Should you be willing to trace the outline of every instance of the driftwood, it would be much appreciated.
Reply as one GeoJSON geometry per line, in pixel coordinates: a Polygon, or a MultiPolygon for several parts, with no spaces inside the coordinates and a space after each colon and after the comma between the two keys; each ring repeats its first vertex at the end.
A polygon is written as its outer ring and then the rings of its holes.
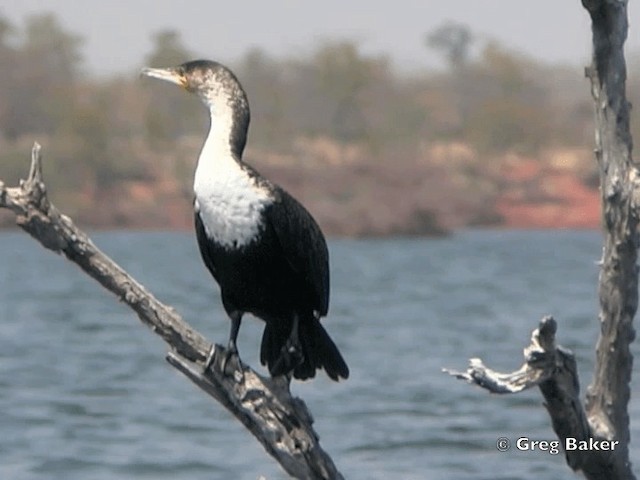
{"type": "Polygon", "coordinates": [[[584,407],[579,397],[579,384],[573,354],[555,345],[556,322],[548,316],[532,334],[532,344],[525,349],[525,363],[521,369],[510,374],[501,374],[488,369],[477,359],[472,359],[466,372],[448,372],[495,393],[515,393],[537,385],[543,394],[554,430],[566,448],[567,439],[587,442],[588,451],[565,448],[567,462],[572,469],[583,473],[586,478],[602,480],[634,479],[629,458],[629,427],[628,406],[633,358],[629,348],[636,335],[632,323],[638,305],[638,281],[637,250],[639,245],[638,224],[640,209],[640,173],[631,160],[632,140],[629,128],[629,104],[625,95],[626,68],[623,50],[628,28],[626,0],[581,0],[591,17],[593,37],[593,61],[586,71],[595,105],[596,133],[595,156],[599,167],[604,233],[604,244],[599,279],[600,335],[596,348],[596,362],[593,383],[588,387],[584,407]],[[596,450],[593,445],[604,440],[614,449],[596,450]]]}
{"type": "Polygon", "coordinates": [[[70,218],[60,213],[48,200],[42,176],[41,149],[37,143],[33,149],[29,176],[16,187],[7,187],[0,180],[0,207],[12,210],[16,215],[16,223],[47,248],[65,256],[135,311],[143,322],[166,341],[171,348],[166,359],[203,390],[217,400],[239,420],[291,476],[302,479],[343,479],[327,452],[320,447],[318,436],[312,428],[313,419],[302,399],[292,397],[289,390],[289,379],[284,377],[274,379],[262,377],[247,366],[231,361],[226,363],[224,372],[220,371],[225,349],[217,344],[213,364],[206,374],[201,371],[212,345],[199,333],[192,328],[170,307],[163,304],[127,273],[96,247],[87,235],[78,229],[70,218]]]}

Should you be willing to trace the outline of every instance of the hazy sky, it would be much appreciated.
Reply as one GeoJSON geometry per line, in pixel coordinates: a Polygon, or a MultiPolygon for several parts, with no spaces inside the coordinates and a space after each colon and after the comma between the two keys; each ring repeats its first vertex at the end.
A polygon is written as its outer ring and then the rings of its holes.
{"type": "MultiPolygon", "coordinates": [[[[578,0],[410,0],[374,1],[325,0],[321,2],[294,0],[233,1],[199,0],[183,1],[163,0],[96,1],[92,0],[0,0],[0,12],[18,25],[28,13],[50,11],[56,13],[66,29],[81,34],[86,40],[85,55],[87,71],[92,74],[126,72],[140,67],[143,57],[151,49],[150,34],[164,28],[178,29],[187,46],[199,56],[224,61],[235,59],[251,47],[258,46],[270,53],[278,55],[306,55],[319,40],[346,38],[358,40],[365,52],[389,54],[397,66],[403,69],[422,69],[440,65],[437,55],[425,48],[423,40],[425,33],[447,20],[465,23],[483,37],[493,37],[514,48],[553,62],[569,62],[579,66],[588,62],[590,51],[590,19],[578,0]]],[[[640,19],[640,2],[631,0],[629,4],[630,30],[627,51],[640,49],[640,35],[635,28],[635,19],[640,19]]]]}

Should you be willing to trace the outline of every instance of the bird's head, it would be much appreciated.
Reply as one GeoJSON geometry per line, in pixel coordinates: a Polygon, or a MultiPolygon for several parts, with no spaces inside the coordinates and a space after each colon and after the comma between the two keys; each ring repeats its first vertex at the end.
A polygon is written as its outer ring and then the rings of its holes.
{"type": "Polygon", "coordinates": [[[188,91],[197,95],[210,111],[212,124],[222,129],[230,136],[233,151],[240,157],[244,148],[250,117],[248,101],[245,92],[236,77],[228,68],[217,62],[206,60],[197,60],[188,62],[175,67],[161,68],[146,68],[141,71],[141,75],[159,79],[178,85],[188,91]]]}
{"type": "Polygon", "coordinates": [[[210,60],[197,60],[187,62],[175,67],[161,68],[145,68],[141,71],[141,75],[155,78],[175,84],[196,95],[202,100],[204,104],[212,110],[225,104],[235,109],[239,108],[248,111],[248,104],[244,90],[235,76],[230,70],[221,64],[210,60]]]}

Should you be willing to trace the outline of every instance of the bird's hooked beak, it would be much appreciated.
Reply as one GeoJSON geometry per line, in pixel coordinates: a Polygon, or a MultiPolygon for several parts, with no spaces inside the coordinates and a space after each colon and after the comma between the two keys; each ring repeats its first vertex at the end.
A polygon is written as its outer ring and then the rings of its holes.
{"type": "Polygon", "coordinates": [[[173,67],[169,68],[144,68],[140,73],[141,76],[145,76],[155,78],[175,84],[185,89],[188,87],[188,82],[184,72],[177,68],[173,67]]]}

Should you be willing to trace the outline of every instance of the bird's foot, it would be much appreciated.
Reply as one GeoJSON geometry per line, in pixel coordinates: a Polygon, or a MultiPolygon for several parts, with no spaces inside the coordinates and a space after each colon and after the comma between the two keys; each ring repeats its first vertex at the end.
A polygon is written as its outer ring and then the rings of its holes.
{"type": "MultiPolygon", "coordinates": [[[[220,370],[223,374],[227,375],[227,366],[229,366],[232,373],[239,372],[243,373],[243,365],[240,359],[237,348],[231,346],[225,350],[220,363],[220,370]]],[[[203,368],[203,374],[214,364],[216,350],[214,345],[213,345],[208,355],[203,368]]]]}
{"type": "Polygon", "coordinates": [[[234,345],[227,348],[221,361],[220,368],[223,375],[227,375],[227,366],[231,367],[230,368],[229,374],[232,374],[237,382],[243,381],[244,375],[244,367],[241,360],[237,349],[234,345]]]}
{"type": "Polygon", "coordinates": [[[283,375],[291,372],[304,361],[304,356],[301,345],[298,339],[293,339],[290,337],[282,348],[278,360],[270,367],[270,372],[273,377],[283,375]]]}

